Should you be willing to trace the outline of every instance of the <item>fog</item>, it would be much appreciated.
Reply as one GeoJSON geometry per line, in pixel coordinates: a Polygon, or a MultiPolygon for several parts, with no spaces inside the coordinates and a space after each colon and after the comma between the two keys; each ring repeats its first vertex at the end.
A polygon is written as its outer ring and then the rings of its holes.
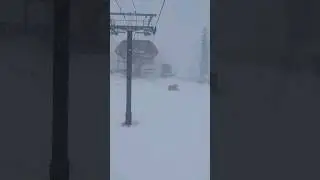
{"type": "MultiPolygon", "coordinates": [[[[197,66],[197,62],[200,57],[201,43],[201,34],[204,27],[210,30],[210,0],[199,0],[195,1],[177,0],[167,0],[163,9],[158,23],[156,35],[148,37],[140,36],[136,36],[136,38],[143,39],[149,39],[153,41],[158,48],[159,52],[157,59],[163,62],[170,63],[173,67],[174,70],[177,75],[184,76],[191,71],[189,70],[197,66]]],[[[136,8],[136,12],[141,13],[159,13],[163,0],[133,0],[136,8]]],[[[131,0],[117,0],[123,12],[134,12],[134,8],[131,0]]],[[[111,47],[110,51],[113,52],[118,42],[126,38],[125,35],[111,36],[111,47]]],[[[110,12],[120,12],[115,0],[110,0],[110,12]]],[[[155,24],[157,16],[152,23],[155,24]]]]}

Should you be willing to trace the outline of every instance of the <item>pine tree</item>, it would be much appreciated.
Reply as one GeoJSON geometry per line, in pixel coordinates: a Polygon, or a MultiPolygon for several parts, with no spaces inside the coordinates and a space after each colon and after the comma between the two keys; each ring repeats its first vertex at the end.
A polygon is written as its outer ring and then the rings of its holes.
{"type": "Polygon", "coordinates": [[[201,58],[199,63],[200,73],[200,81],[206,81],[207,77],[208,79],[209,69],[209,55],[208,38],[207,29],[205,26],[202,32],[202,37],[201,44],[202,42],[201,51],[201,58]]]}

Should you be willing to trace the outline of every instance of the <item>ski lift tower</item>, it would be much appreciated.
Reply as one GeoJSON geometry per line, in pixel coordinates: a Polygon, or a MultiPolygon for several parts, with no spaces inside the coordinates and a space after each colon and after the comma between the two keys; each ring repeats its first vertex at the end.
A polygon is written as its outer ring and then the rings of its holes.
{"type": "Polygon", "coordinates": [[[126,106],[126,114],[125,121],[122,126],[130,127],[132,124],[131,97],[132,93],[132,41],[133,33],[138,33],[142,34],[146,36],[154,35],[156,32],[156,27],[152,25],[152,19],[158,15],[155,14],[133,13],[121,13],[110,12],[110,35],[118,35],[121,33],[127,33],[127,53],[126,60],[127,66],[126,64],[127,83],[126,106]]]}

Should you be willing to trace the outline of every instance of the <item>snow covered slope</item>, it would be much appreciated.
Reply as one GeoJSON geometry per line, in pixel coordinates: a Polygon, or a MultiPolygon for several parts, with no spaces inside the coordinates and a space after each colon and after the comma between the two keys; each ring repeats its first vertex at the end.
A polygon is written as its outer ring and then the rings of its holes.
{"type": "Polygon", "coordinates": [[[145,80],[133,80],[133,116],[134,120],[138,121],[139,125],[129,128],[120,126],[125,116],[125,106],[126,82],[124,78],[113,76],[111,78],[111,138],[111,180],[209,180],[210,176],[210,153],[210,146],[209,142],[210,138],[210,97],[209,86],[185,82],[180,82],[174,79],[165,79],[151,81],[145,80]],[[179,84],[181,91],[167,91],[167,86],[174,83],[179,84]]]}

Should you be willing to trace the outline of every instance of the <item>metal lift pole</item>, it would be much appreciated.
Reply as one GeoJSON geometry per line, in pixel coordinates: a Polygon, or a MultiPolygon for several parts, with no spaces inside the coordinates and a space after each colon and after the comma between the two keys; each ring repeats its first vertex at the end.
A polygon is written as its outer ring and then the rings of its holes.
{"type": "Polygon", "coordinates": [[[132,16],[136,17],[140,16],[145,17],[149,17],[149,22],[146,26],[142,21],[142,25],[124,25],[122,21],[113,19],[111,17],[110,29],[110,33],[114,35],[118,35],[120,33],[127,33],[127,58],[126,56],[127,64],[127,89],[126,97],[127,95],[126,106],[126,115],[124,123],[121,125],[129,127],[132,126],[132,106],[131,108],[132,100],[132,62],[133,64],[132,59],[133,54],[132,49],[132,40],[133,32],[138,32],[142,33],[147,36],[148,35],[155,34],[156,32],[156,28],[150,24],[152,18],[157,16],[154,14],[132,13],[112,13],[111,11],[110,16],[132,16]]]}
{"type": "Polygon", "coordinates": [[[129,30],[128,32],[127,30],[127,78],[126,97],[126,117],[124,125],[129,126],[133,125],[132,124],[132,112],[131,108],[132,96],[132,36],[133,32],[129,30]]]}
{"type": "Polygon", "coordinates": [[[50,165],[50,180],[69,180],[69,169],[68,146],[68,113],[69,69],[69,24],[70,4],[70,0],[54,0],[54,31],[53,62],[53,108],[52,131],[52,155],[50,165]]]}

